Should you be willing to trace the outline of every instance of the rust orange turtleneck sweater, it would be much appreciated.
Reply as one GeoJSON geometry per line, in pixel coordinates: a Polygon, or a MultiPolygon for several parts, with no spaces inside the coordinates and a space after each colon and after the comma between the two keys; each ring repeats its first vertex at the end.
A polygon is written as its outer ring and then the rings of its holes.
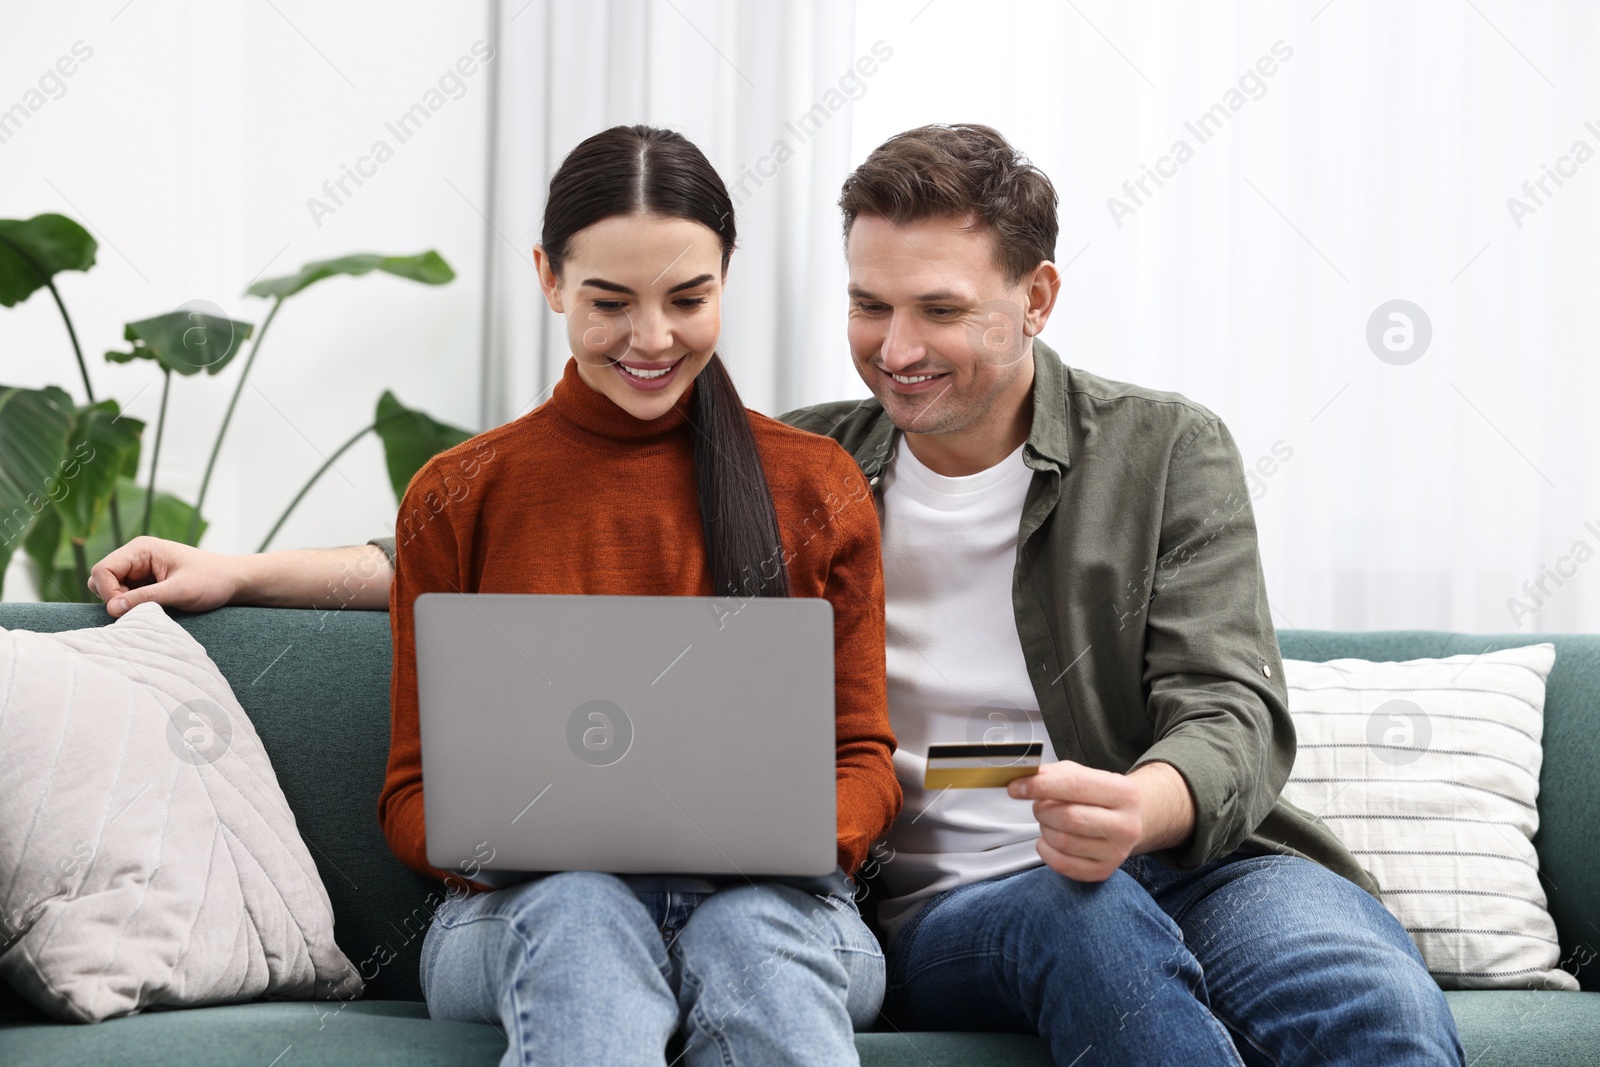
{"type": "MultiPolygon", "coordinates": [[[[435,456],[412,478],[399,510],[390,611],[394,656],[391,689],[391,749],[377,813],[391,849],[410,868],[444,878],[426,859],[413,615],[415,596],[429,591],[609,595],[712,595],[692,463],[695,429],[688,423],[693,384],[671,411],[652,421],[637,420],[584,382],[570,359],[549,400],[525,415],[435,456]]],[[[852,874],[897,815],[903,799],[890,761],[894,745],[886,707],[884,602],[877,513],[870,491],[854,461],[837,443],[752,412],[749,419],[775,503],[793,596],[829,598],[835,618],[838,862],[852,874]]]]}

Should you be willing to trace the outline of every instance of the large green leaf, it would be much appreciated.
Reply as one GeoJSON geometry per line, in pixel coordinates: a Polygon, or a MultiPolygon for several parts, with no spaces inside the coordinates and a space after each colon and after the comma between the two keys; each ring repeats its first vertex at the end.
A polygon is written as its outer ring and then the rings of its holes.
{"type": "Polygon", "coordinates": [[[413,256],[382,256],[375,254],[356,254],[330,260],[307,263],[295,274],[258,281],[247,290],[249,296],[286,298],[325,278],[337,275],[359,276],[375,270],[431,285],[446,284],[455,278],[454,272],[437,252],[430,250],[413,256]]]}
{"type": "Polygon", "coordinates": [[[78,408],[66,459],[76,468],[67,484],[67,493],[56,504],[67,537],[87,538],[100,524],[108,509],[113,485],[120,475],[136,473],[144,422],[120,413],[116,401],[108,399],[97,404],[78,408]]]}
{"type": "MultiPolygon", "coordinates": [[[[194,511],[193,506],[173,495],[158,489],[152,506],[150,536],[185,543],[191,517],[194,511]]],[[[117,484],[117,498],[125,526],[124,532],[130,541],[135,531],[127,528],[130,516],[142,517],[147,487],[129,478],[119,478],[117,484]]],[[[86,560],[90,566],[118,547],[113,538],[108,520],[100,524],[85,543],[86,560]]],[[[71,572],[75,569],[71,538],[62,536],[57,544],[52,562],[56,569],[71,572]]],[[[74,596],[81,600],[94,596],[84,587],[81,596],[74,590],[74,596]]],[[[202,519],[198,525],[197,542],[208,524],[202,519]]]]}
{"type": "MultiPolygon", "coordinates": [[[[54,564],[57,546],[63,541],[59,513],[53,508],[46,508],[30,528],[24,542],[24,547],[33,564],[33,571],[40,598],[46,602],[80,601],[88,591],[85,587],[80,595],[75,593],[73,588],[76,582],[73,568],[58,570],[54,564]]],[[[97,560],[90,559],[90,566],[97,560]]]]}
{"type": "Polygon", "coordinates": [[[50,501],[61,496],[67,471],[63,467],[76,408],[69,394],[54,386],[40,390],[0,386],[0,586],[8,563],[37,514],[50,509],[50,501]]]}
{"type": "Polygon", "coordinates": [[[0,306],[14,306],[45,285],[47,279],[62,271],[71,270],[86,271],[94,264],[97,245],[93,237],[79,224],[60,214],[43,214],[27,220],[0,219],[0,306]]]}
{"type": "Polygon", "coordinates": [[[433,456],[474,436],[468,431],[438,421],[420,410],[409,408],[399,402],[392,393],[386,389],[378,401],[375,418],[375,430],[383,442],[390,479],[397,502],[401,501],[412,476],[433,456]]]}
{"type": "Polygon", "coordinates": [[[105,358],[113,362],[127,362],[137,358],[154,359],[162,368],[188,376],[204,370],[213,376],[221,371],[237,353],[254,328],[252,324],[191,309],[181,309],[155,317],[126,324],[125,339],[134,342],[130,352],[108,351],[105,358]]]}

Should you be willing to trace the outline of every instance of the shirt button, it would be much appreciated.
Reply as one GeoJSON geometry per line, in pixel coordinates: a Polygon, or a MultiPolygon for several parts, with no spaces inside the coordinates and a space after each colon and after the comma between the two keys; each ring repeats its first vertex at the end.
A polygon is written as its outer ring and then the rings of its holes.
{"type": "Polygon", "coordinates": [[[1270,666],[1263,664],[1262,666],[1262,670],[1265,677],[1270,678],[1271,674],[1270,666]]]}
{"type": "Polygon", "coordinates": [[[874,476],[869,479],[869,485],[877,485],[880,479],[879,476],[874,476]]]}

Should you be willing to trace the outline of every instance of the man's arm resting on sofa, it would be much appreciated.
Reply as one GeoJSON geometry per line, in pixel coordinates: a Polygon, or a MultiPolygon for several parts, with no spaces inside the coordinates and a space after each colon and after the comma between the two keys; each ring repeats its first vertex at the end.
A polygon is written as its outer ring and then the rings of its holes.
{"type": "Polygon", "coordinates": [[[107,555],[93,567],[88,582],[89,589],[107,603],[108,612],[116,618],[146,600],[181,610],[206,611],[228,604],[325,609],[349,608],[371,610],[387,610],[392,569],[385,549],[372,544],[325,549],[303,549],[255,554],[227,555],[143,535],[107,555]]]}

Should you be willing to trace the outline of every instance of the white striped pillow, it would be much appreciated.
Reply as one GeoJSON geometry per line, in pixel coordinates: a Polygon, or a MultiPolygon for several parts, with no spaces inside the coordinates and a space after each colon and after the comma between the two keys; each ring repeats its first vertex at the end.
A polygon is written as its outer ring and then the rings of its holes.
{"type": "Polygon", "coordinates": [[[1518,988],[1579,989],[1574,977],[1559,966],[1560,949],[1531,840],[1538,828],[1537,807],[1545,683],[1556,656],[1553,644],[1543,643],[1488,653],[1396,662],[1344,659],[1325,662],[1283,661],[1299,751],[1283,799],[1322,818],[1379,882],[1386,906],[1410,932],[1438,984],[1449,989],[1518,988]]]}

